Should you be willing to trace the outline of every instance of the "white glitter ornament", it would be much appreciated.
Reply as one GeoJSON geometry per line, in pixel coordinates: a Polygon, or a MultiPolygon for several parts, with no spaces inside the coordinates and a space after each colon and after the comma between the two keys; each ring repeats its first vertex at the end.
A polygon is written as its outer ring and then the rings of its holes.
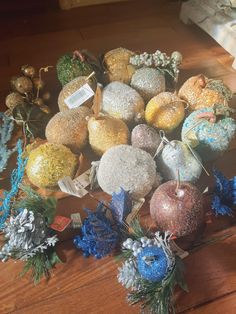
{"type": "Polygon", "coordinates": [[[107,114],[116,118],[118,118],[130,125],[140,123],[144,118],[144,112],[145,106],[144,101],[137,91],[125,84],[117,81],[109,84],[105,87],[103,91],[102,102],[102,111],[107,114]]]}
{"type": "Polygon", "coordinates": [[[144,98],[145,102],[147,102],[152,98],[158,94],[165,91],[165,79],[164,75],[160,73],[161,72],[157,70],[152,68],[144,68],[146,67],[136,70],[131,80],[131,87],[138,91],[140,95],[144,98]]]}
{"type": "Polygon", "coordinates": [[[133,147],[136,147],[142,149],[147,152],[154,156],[155,153],[157,149],[161,142],[161,139],[157,131],[157,130],[152,127],[145,124],[139,124],[132,130],[131,137],[131,142],[133,147]]]}
{"type": "Polygon", "coordinates": [[[101,159],[99,166],[97,175],[98,183],[104,192],[111,194],[119,191],[121,187],[125,190],[130,192],[131,196],[135,199],[143,198],[150,192],[157,180],[156,166],[154,161],[150,154],[138,148],[127,145],[119,145],[111,148],[105,152],[101,159]]]}
{"type": "Polygon", "coordinates": [[[194,151],[194,155],[189,149],[187,145],[180,141],[174,140],[166,144],[166,145],[159,156],[157,161],[158,167],[165,181],[174,180],[178,180],[178,173],[179,171],[180,181],[184,181],[195,182],[199,179],[202,171],[201,160],[200,156],[194,151]]]}

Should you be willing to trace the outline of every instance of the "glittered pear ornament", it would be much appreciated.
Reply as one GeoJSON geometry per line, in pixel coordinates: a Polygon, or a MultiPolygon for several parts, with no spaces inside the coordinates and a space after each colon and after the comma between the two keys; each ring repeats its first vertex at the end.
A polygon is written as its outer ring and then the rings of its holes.
{"type": "Polygon", "coordinates": [[[195,152],[191,152],[187,145],[180,141],[174,140],[168,143],[167,143],[158,157],[157,160],[158,169],[160,169],[161,174],[165,181],[174,180],[178,180],[178,174],[179,172],[179,177],[181,181],[185,181],[194,182],[198,180],[200,176],[202,171],[201,160],[200,156],[195,152]]]}
{"type": "Polygon", "coordinates": [[[118,119],[108,116],[99,116],[97,117],[91,117],[88,122],[89,142],[93,150],[97,155],[101,156],[110,148],[117,145],[123,144],[127,144],[129,140],[129,130],[126,124],[122,120],[118,119]]]}
{"type": "Polygon", "coordinates": [[[151,99],[148,103],[145,112],[145,118],[148,124],[149,124],[164,131],[165,133],[169,133],[173,131],[181,123],[184,118],[185,114],[185,109],[183,101],[179,97],[172,93],[168,92],[162,92],[156,96],[151,99]]]}

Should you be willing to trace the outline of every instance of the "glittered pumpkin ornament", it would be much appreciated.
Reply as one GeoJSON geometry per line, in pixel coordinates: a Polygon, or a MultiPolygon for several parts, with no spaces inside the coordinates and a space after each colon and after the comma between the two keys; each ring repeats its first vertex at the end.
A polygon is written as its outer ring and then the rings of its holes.
{"type": "Polygon", "coordinates": [[[205,76],[201,74],[200,75],[194,76],[190,78],[184,83],[180,89],[178,94],[180,98],[188,102],[189,106],[189,110],[193,111],[196,110],[208,107],[212,107],[214,104],[221,103],[227,106],[228,102],[232,99],[232,91],[222,82],[224,81],[218,80],[210,79],[205,76]]]}
{"type": "Polygon", "coordinates": [[[165,78],[163,74],[158,70],[153,68],[143,67],[144,68],[137,69],[133,75],[131,81],[131,87],[138,91],[141,96],[142,96],[146,103],[152,98],[158,94],[165,91],[165,78]]]}
{"type": "Polygon", "coordinates": [[[134,89],[127,85],[123,83],[115,81],[109,84],[104,88],[102,96],[102,112],[111,116],[122,120],[129,125],[136,124],[144,119],[144,111],[145,105],[143,100],[141,96],[134,89]]]}
{"type": "Polygon", "coordinates": [[[157,164],[162,176],[165,181],[173,180],[177,180],[179,174],[180,181],[196,182],[199,178],[201,174],[202,170],[201,159],[199,155],[195,152],[190,150],[188,146],[182,142],[177,140],[173,140],[167,143],[159,155],[157,159],[157,164]]]}
{"type": "Polygon", "coordinates": [[[159,146],[161,142],[161,139],[156,129],[152,127],[145,124],[139,124],[132,130],[131,137],[131,143],[133,147],[136,147],[142,149],[147,152],[154,156],[156,151],[159,146]]]}
{"type": "Polygon", "coordinates": [[[40,188],[51,189],[57,188],[57,184],[59,180],[67,176],[73,177],[78,167],[78,162],[77,158],[68,148],[63,145],[59,144],[45,143],[34,149],[29,153],[29,155],[26,167],[26,172],[29,179],[31,183],[40,188]]]}
{"type": "Polygon", "coordinates": [[[129,192],[134,199],[138,199],[146,196],[151,190],[155,184],[159,185],[160,183],[158,175],[156,171],[156,166],[154,161],[150,154],[138,148],[127,145],[119,145],[111,148],[105,152],[100,161],[97,173],[98,184],[104,192],[110,194],[119,192],[121,188],[129,192]]]}
{"type": "Polygon", "coordinates": [[[65,85],[76,78],[82,76],[87,76],[94,71],[92,67],[86,60],[84,55],[78,50],[77,50],[70,54],[66,54],[58,59],[56,69],[57,67],[57,74],[58,78],[62,85],[63,86],[65,85]]]}
{"type": "Polygon", "coordinates": [[[177,237],[182,237],[191,234],[200,228],[204,222],[204,217],[203,200],[201,192],[193,184],[186,182],[168,181],[157,188],[152,197],[150,204],[150,213],[157,226],[158,230],[163,231],[168,231],[177,237]]]}
{"type": "Polygon", "coordinates": [[[166,133],[170,133],[176,128],[177,128],[184,118],[185,114],[185,106],[183,101],[176,95],[172,93],[168,92],[162,92],[156,96],[151,99],[148,103],[145,112],[145,118],[147,123],[153,126],[162,130],[166,133]]]}
{"type": "Polygon", "coordinates": [[[12,110],[18,105],[20,104],[24,104],[25,101],[22,95],[17,92],[13,92],[9,94],[6,98],[5,103],[8,108],[12,110]]]}
{"type": "Polygon", "coordinates": [[[214,107],[208,108],[204,108],[193,112],[185,119],[182,130],[182,141],[186,143],[197,151],[201,157],[205,161],[210,161],[215,159],[219,157],[222,153],[226,151],[232,139],[234,138],[236,130],[236,123],[234,119],[230,117],[230,113],[234,110],[226,106],[220,105],[214,105],[214,107]]]}
{"type": "Polygon", "coordinates": [[[12,84],[14,89],[21,94],[26,94],[32,92],[33,88],[33,84],[31,80],[31,79],[25,76],[22,76],[18,77],[13,80],[12,79],[12,84]]]}
{"type": "MultiPolygon", "coordinates": [[[[71,81],[63,87],[58,97],[58,102],[59,110],[62,112],[70,109],[67,104],[66,105],[65,99],[72,95],[82,87],[83,85],[88,84],[94,92],[96,89],[97,83],[95,78],[93,77],[90,78],[85,76],[80,76],[71,81]]],[[[91,96],[91,98],[85,101],[82,105],[91,108],[93,103],[92,101],[93,99],[91,96]]]]}
{"type": "Polygon", "coordinates": [[[88,131],[87,126],[88,122],[88,118],[92,115],[92,111],[88,108],[82,105],[81,107],[69,110],[63,112],[59,112],[51,118],[47,125],[45,133],[47,140],[51,143],[62,144],[71,149],[72,153],[78,153],[85,147],[88,142],[88,131]]]}
{"type": "Polygon", "coordinates": [[[126,124],[122,120],[118,119],[108,116],[100,116],[96,117],[91,117],[88,122],[89,142],[93,150],[97,155],[101,156],[110,148],[117,145],[124,144],[128,144],[130,133],[129,135],[129,130],[126,124]]]}
{"type": "Polygon", "coordinates": [[[117,48],[107,52],[104,56],[103,62],[107,77],[109,82],[116,81],[122,82],[128,84],[129,84],[132,76],[135,71],[135,67],[133,65],[129,64],[130,57],[134,54],[133,52],[125,48],[117,48]]]}

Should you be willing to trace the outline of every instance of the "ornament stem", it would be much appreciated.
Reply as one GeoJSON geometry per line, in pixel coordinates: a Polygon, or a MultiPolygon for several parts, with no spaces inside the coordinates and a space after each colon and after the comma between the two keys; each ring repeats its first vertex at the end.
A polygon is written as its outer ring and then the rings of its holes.
{"type": "Polygon", "coordinates": [[[176,195],[178,190],[179,190],[180,182],[180,173],[178,168],[177,173],[177,182],[175,192],[176,195]]]}
{"type": "MultiPolygon", "coordinates": [[[[42,71],[47,72],[49,71],[49,68],[53,68],[53,66],[45,66],[47,67],[43,67],[39,69],[39,73],[38,71],[40,82],[41,80],[41,73],[42,71]]],[[[37,93],[36,99],[37,98],[39,97],[40,86],[38,86],[37,93]]]]}
{"type": "Polygon", "coordinates": [[[205,172],[207,176],[210,176],[209,172],[208,172],[202,163],[194,152],[190,145],[187,143],[186,144],[188,147],[190,151],[196,160],[201,166],[205,172]]]}
{"type": "Polygon", "coordinates": [[[86,78],[86,82],[87,81],[92,77],[95,75],[95,71],[93,71],[93,72],[89,74],[86,78]]]}
{"type": "Polygon", "coordinates": [[[78,59],[76,58],[80,58],[80,61],[83,62],[84,62],[85,59],[83,55],[79,50],[75,50],[73,53],[73,60],[78,59]]]}

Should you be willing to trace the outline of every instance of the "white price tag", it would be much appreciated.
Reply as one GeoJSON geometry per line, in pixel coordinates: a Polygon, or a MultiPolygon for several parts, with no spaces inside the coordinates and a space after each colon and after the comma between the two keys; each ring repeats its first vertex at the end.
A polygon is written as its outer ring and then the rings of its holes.
{"type": "Polygon", "coordinates": [[[90,183],[89,179],[90,169],[89,169],[73,180],[68,176],[58,181],[58,184],[61,190],[61,191],[80,198],[87,194],[89,192],[85,189],[90,183]]]}
{"type": "Polygon", "coordinates": [[[145,201],[145,199],[143,198],[141,198],[137,200],[134,200],[132,210],[128,216],[127,215],[126,222],[128,224],[130,224],[135,217],[136,217],[138,213],[145,201]]]}
{"type": "Polygon", "coordinates": [[[71,95],[65,99],[65,102],[69,109],[71,109],[76,108],[80,106],[89,99],[94,96],[94,92],[87,82],[86,84],[84,84],[84,85],[71,95]]]}

